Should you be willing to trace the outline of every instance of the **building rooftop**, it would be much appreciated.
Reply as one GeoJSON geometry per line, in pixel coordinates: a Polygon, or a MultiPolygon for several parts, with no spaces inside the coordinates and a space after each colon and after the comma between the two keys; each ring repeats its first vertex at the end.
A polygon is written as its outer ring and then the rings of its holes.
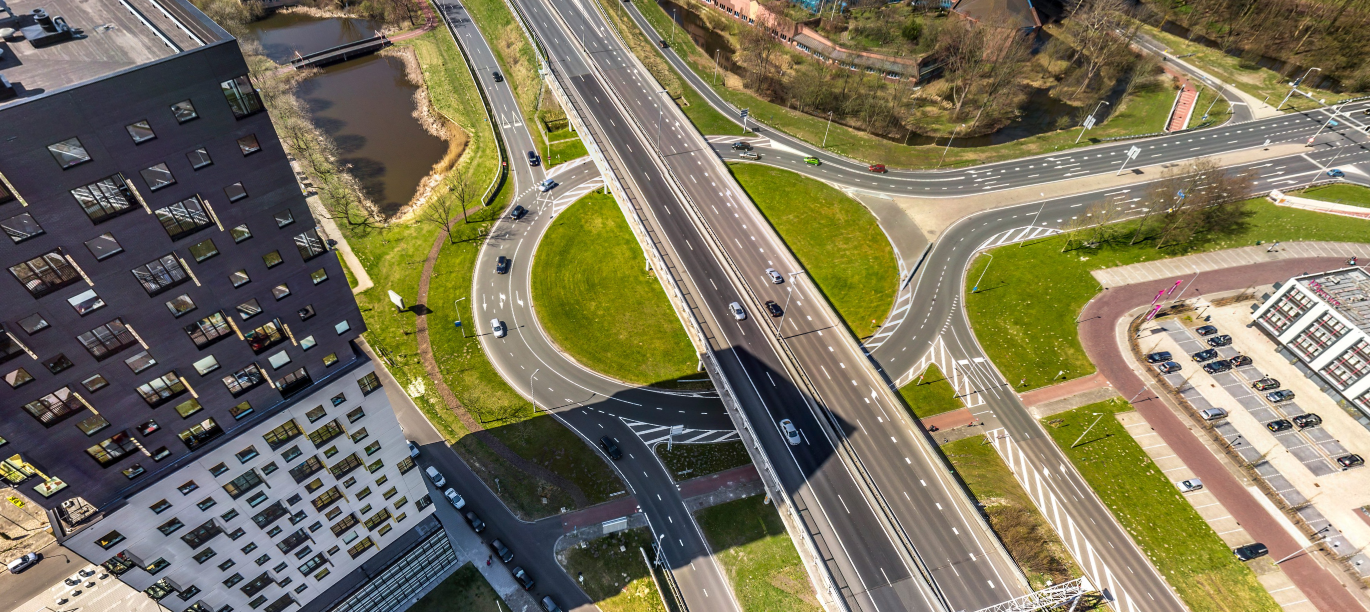
{"type": "Polygon", "coordinates": [[[1299,277],[1295,280],[1318,296],[1363,331],[1370,334],[1370,274],[1360,268],[1353,267],[1299,277]]]}
{"type": "Polygon", "coordinates": [[[0,0],[0,34],[5,34],[0,46],[0,107],[82,83],[230,38],[228,34],[185,0],[0,0]],[[8,14],[3,8],[8,3],[8,14]]]}

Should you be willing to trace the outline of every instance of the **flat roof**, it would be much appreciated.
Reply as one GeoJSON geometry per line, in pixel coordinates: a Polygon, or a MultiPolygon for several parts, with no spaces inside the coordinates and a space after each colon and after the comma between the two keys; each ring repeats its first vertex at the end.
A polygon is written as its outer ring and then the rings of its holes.
{"type": "Polygon", "coordinates": [[[208,45],[231,37],[186,0],[0,0],[0,5],[7,4],[14,17],[0,12],[0,29],[9,28],[16,30],[11,39],[0,43],[0,72],[14,87],[17,97],[0,101],[0,107],[57,90],[94,80],[124,70],[208,45]],[[60,18],[74,31],[71,39],[39,47],[21,37],[20,31],[36,24],[33,11],[41,8],[54,21],[60,18]]]}
{"type": "Polygon", "coordinates": [[[1370,274],[1358,267],[1352,267],[1299,277],[1294,280],[1319,297],[1326,303],[1366,333],[1370,335],[1370,274]]]}

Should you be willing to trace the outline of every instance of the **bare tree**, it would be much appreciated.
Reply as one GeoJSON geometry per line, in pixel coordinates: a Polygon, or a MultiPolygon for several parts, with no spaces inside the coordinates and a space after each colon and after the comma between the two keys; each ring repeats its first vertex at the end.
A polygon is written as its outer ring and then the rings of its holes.
{"type": "Polygon", "coordinates": [[[1237,173],[1223,169],[1213,158],[1201,158],[1168,170],[1148,193],[1149,204],[1161,213],[1156,249],[1189,242],[1202,233],[1233,233],[1244,229],[1251,213],[1246,209],[1245,200],[1252,190],[1252,175],[1248,172],[1237,173]]]}
{"type": "Polygon", "coordinates": [[[952,97],[953,110],[952,115],[953,120],[961,117],[963,105],[967,100],[971,90],[980,80],[988,65],[985,52],[985,29],[964,20],[952,20],[939,31],[938,51],[943,63],[944,79],[947,83],[952,97]]]}
{"type": "Polygon", "coordinates": [[[446,193],[430,199],[424,206],[418,217],[420,221],[438,226],[447,236],[450,244],[455,244],[456,240],[453,232],[458,205],[456,198],[450,197],[446,193]]]}

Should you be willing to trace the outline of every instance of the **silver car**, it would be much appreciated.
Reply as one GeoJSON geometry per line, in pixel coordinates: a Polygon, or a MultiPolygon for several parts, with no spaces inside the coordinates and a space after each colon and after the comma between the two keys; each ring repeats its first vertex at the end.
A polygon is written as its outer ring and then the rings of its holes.
{"type": "Polygon", "coordinates": [[[746,319],[746,312],[738,302],[729,303],[729,310],[736,320],[740,321],[746,319]]]}
{"type": "Polygon", "coordinates": [[[783,419],[778,423],[786,436],[787,440],[790,445],[799,445],[802,440],[800,433],[790,419],[783,419]]]}
{"type": "Polygon", "coordinates": [[[503,322],[496,318],[491,320],[491,330],[495,337],[500,338],[505,337],[507,330],[503,322]]]}
{"type": "Polygon", "coordinates": [[[765,270],[767,274],[771,279],[774,284],[780,284],[784,282],[784,278],[778,271],[773,268],[769,268],[765,270]]]}

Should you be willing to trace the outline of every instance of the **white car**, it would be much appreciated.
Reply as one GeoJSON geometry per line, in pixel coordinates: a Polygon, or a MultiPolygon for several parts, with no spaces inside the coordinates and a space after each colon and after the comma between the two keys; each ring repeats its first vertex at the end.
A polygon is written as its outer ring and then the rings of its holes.
{"type": "Polygon", "coordinates": [[[17,574],[22,572],[39,561],[40,557],[37,553],[29,553],[7,563],[7,568],[10,573],[17,574]]]}
{"type": "Polygon", "coordinates": [[[801,435],[790,419],[783,419],[778,422],[790,445],[798,445],[801,443],[802,439],[801,435]]]}
{"type": "Polygon", "coordinates": [[[504,324],[498,319],[496,318],[491,320],[491,330],[495,337],[500,338],[505,337],[507,333],[507,330],[504,324]]]}
{"type": "Polygon", "coordinates": [[[543,182],[539,183],[538,187],[541,192],[547,192],[559,185],[553,179],[547,178],[543,182]]]}
{"type": "Polygon", "coordinates": [[[466,505],[464,500],[453,488],[448,488],[444,493],[445,497],[449,500],[456,509],[460,510],[466,505]]]}
{"type": "Polygon", "coordinates": [[[765,270],[765,271],[771,280],[774,284],[779,284],[783,283],[783,277],[778,271],[773,268],[769,268],[765,270]]]}
{"type": "Polygon", "coordinates": [[[443,487],[445,484],[445,479],[441,473],[436,470],[436,468],[430,466],[426,468],[425,472],[436,487],[443,487]]]}
{"type": "Polygon", "coordinates": [[[416,444],[411,441],[407,442],[409,449],[409,451],[411,458],[418,458],[420,455],[420,451],[416,444]]]}
{"type": "Polygon", "coordinates": [[[746,312],[738,302],[729,303],[729,310],[736,320],[740,321],[746,319],[746,312]]]}
{"type": "Polygon", "coordinates": [[[1200,479],[1195,478],[1193,479],[1189,479],[1177,482],[1177,486],[1181,491],[1183,493],[1187,493],[1200,490],[1204,487],[1200,479]]]}

